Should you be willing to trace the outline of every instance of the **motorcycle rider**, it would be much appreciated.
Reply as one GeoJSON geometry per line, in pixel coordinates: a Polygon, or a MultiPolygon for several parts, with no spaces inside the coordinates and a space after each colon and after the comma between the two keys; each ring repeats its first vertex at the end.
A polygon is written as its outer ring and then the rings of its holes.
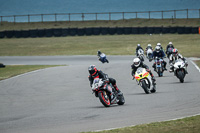
{"type": "Polygon", "coordinates": [[[108,78],[108,75],[104,73],[100,70],[97,69],[95,65],[90,65],[88,68],[89,73],[90,75],[88,77],[90,82],[90,86],[92,87],[93,81],[95,78],[99,78],[104,80],[106,84],[107,83],[111,83],[115,89],[118,93],[118,95],[122,94],[122,93],[119,89],[116,84],[116,80],[113,78],[108,78]]]}
{"type": "MultiPolygon", "coordinates": [[[[177,48],[173,49],[172,53],[169,58],[170,68],[169,72],[173,72],[174,70],[174,65],[176,60],[181,59],[183,60],[187,67],[188,65],[188,64],[185,58],[179,53],[178,54],[178,50],[176,49],[177,48]]],[[[188,73],[187,70],[186,73],[188,73]]]]}
{"type": "Polygon", "coordinates": [[[133,60],[133,64],[131,66],[132,70],[131,74],[133,77],[133,81],[135,78],[135,73],[139,67],[145,68],[147,71],[148,72],[150,73],[151,77],[152,80],[154,85],[157,84],[155,82],[156,80],[153,74],[147,65],[142,62],[139,58],[134,58],[133,60]]]}
{"type": "MultiPolygon", "coordinates": [[[[168,70],[166,68],[166,63],[167,65],[166,60],[165,62],[163,58],[165,57],[165,52],[164,54],[163,49],[162,51],[160,46],[156,46],[152,56],[155,60],[156,57],[162,58],[163,60],[164,66],[164,70],[168,70]]],[[[156,63],[154,63],[152,67],[153,67],[155,72],[156,69],[156,63]]]]}
{"type": "Polygon", "coordinates": [[[137,44],[136,50],[136,54],[138,57],[138,50],[141,49],[144,51],[140,44],[137,44]]]}
{"type": "Polygon", "coordinates": [[[161,43],[157,43],[156,47],[157,46],[159,46],[162,51],[164,52],[164,50],[162,46],[161,47],[161,43]]]}
{"type": "Polygon", "coordinates": [[[153,52],[153,49],[151,45],[152,44],[148,44],[146,48],[146,52],[148,49],[152,49],[153,52]]]}
{"type": "Polygon", "coordinates": [[[169,59],[169,57],[172,52],[170,49],[172,49],[173,51],[174,47],[172,42],[169,42],[169,43],[166,48],[166,53],[168,57],[169,59]]]}

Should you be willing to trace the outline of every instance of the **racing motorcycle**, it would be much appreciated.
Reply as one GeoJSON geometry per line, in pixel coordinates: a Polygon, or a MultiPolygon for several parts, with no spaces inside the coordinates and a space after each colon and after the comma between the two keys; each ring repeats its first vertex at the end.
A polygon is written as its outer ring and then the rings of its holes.
{"type": "Polygon", "coordinates": [[[156,71],[159,77],[163,76],[164,69],[164,65],[163,60],[162,58],[156,57],[155,60],[156,67],[156,71]]]}
{"type": "Polygon", "coordinates": [[[148,50],[147,48],[146,55],[147,59],[149,59],[150,63],[153,59],[152,54],[153,56],[153,50],[149,48],[148,50]]]}
{"type": "Polygon", "coordinates": [[[180,81],[182,84],[184,82],[184,78],[187,73],[187,68],[186,63],[181,59],[179,59],[175,61],[174,68],[174,74],[180,81]]]}
{"type": "Polygon", "coordinates": [[[117,91],[114,88],[111,83],[106,83],[101,79],[97,78],[95,79],[94,80],[92,86],[92,90],[96,97],[99,97],[100,102],[106,107],[108,107],[113,104],[123,105],[125,102],[125,100],[123,94],[121,94],[119,95],[117,91]]]}
{"type": "Polygon", "coordinates": [[[103,52],[99,57],[98,55],[99,61],[101,61],[103,63],[107,62],[108,64],[109,62],[107,59],[105,54],[103,52]]]}
{"type": "Polygon", "coordinates": [[[154,82],[152,80],[150,74],[151,73],[147,72],[147,70],[145,68],[139,67],[135,73],[135,77],[136,81],[138,84],[139,85],[143,88],[146,94],[155,93],[156,91],[156,85],[152,83],[154,82]]]}
{"type": "Polygon", "coordinates": [[[142,61],[144,61],[144,51],[141,49],[139,49],[137,55],[138,58],[142,61]]]}

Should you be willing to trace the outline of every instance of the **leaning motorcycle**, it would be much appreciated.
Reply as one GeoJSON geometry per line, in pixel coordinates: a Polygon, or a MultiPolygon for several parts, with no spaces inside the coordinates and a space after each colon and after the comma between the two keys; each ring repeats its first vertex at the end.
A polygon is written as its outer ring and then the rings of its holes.
{"type": "Polygon", "coordinates": [[[117,91],[114,88],[111,83],[105,83],[105,82],[101,80],[103,79],[95,78],[97,79],[94,79],[92,87],[92,90],[96,97],[99,97],[100,102],[106,107],[108,107],[113,104],[123,105],[125,102],[125,100],[123,94],[121,94],[119,95],[117,91]]]}
{"type": "Polygon", "coordinates": [[[156,85],[152,83],[154,82],[152,80],[149,72],[146,72],[148,71],[144,68],[139,67],[135,73],[135,77],[136,81],[138,84],[139,85],[143,88],[146,94],[155,93],[156,91],[156,85]]]}
{"type": "Polygon", "coordinates": [[[103,53],[98,57],[101,62],[104,63],[106,62],[109,63],[108,59],[107,59],[105,54],[103,53]]]}
{"type": "Polygon", "coordinates": [[[144,61],[144,51],[141,49],[139,49],[137,55],[138,58],[142,61],[144,61]]]}
{"type": "Polygon", "coordinates": [[[182,84],[184,82],[184,78],[187,73],[187,67],[185,63],[182,59],[179,59],[175,61],[174,68],[174,74],[180,81],[182,84]]]}
{"type": "Polygon", "coordinates": [[[153,56],[153,50],[149,48],[150,49],[147,49],[146,54],[147,60],[148,58],[150,63],[153,59],[152,54],[153,56]]]}
{"type": "Polygon", "coordinates": [[[159,77],[163,76],[164,69],[164,65],[163,60],[162,58],[156,57],[155,59],[156,71],[159,77]]]}

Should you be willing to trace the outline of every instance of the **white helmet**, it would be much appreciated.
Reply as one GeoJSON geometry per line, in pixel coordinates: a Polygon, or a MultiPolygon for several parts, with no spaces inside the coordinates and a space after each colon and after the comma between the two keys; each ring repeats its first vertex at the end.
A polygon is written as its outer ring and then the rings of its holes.
{"type": "Polygon", "coordinates": [[[133,61],[134,66],[137,67],[140,65],[141,61],[139,58],[134,58],[133,61]]]}
{"type": "Polygon", "coordinates": [[[160,48],[161,50],[160,46],[156,46],[155,49],[157,53],[160,52],[160,48]]]}
{"type": "Polygon", "coordinates": [[[137,46],[140,46],[140,44],[137,44],[137,46]]]}
{"type": "Polygon", "coordinates": [[[148,44],[148,46],[151,46],[151,44],[148,44]]]}
{"type": "Polygon", "coordinates": [[[172,44],[172,42],[169,42],[169,44],[172,44]]]}
{"type": "Polygon", "coordinates": [[[157,46],[161,46],[161,43],[157,43],[157,46]]]}

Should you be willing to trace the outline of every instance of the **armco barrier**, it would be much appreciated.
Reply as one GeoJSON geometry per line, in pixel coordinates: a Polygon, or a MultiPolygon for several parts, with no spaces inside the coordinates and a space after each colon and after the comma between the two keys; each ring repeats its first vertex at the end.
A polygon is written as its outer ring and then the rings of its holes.
{"type": "Polygon", "coordinates": [[[199,32],[199,27],[110,27],[112,28],[104,27],[93,27],[91,28],[70,28],[60,29],[62,28],[54,29],[39,29],[31,30],[11,31],[1,31],[0,34],[0,38],[6,38],[4,37],[11,38],[13,37],[18,38],[37,37],[53,37],[53,36],[57,37],[64,36],[62,37],[69,36],[76,36],[76,35],[80,36],[87,35],[87,36],[92,35],[110,35],[119,34],[117,35],[126,34],[124,35],[131,34],[161,34],[159,33],[166,34],[172,34],[176,33],[181,34],[198,34],[199,32]]]}

